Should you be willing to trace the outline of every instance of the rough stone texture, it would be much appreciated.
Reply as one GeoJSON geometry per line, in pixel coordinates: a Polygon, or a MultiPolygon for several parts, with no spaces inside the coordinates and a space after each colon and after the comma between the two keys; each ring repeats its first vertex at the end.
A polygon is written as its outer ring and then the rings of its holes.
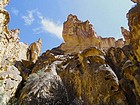
{"type": "Polygon", "coordinates": [[[128,23],[130,31],[130,44],[132,45],[132,49],[134,53],[134,55],[135,55],[138,62],[140,62],[140,52],[139,54],[140,50],[140,40],[139,42],[140,38],[140,30],[139,32],[140,28],[140,18],[139,20],[140,12],[140,5],[139,4],[137,5],[130,10],[127,15],[128,19],[128,23]]]}
{"type": "Polygon", "coordinates": [[[126,28],[121,27],[121,31],[124,38],[124,40],[122,39],[115,40],[114,38],[102,38],[101,36],[97,36],[91,24],[87,21],[83,22],[74,15],[69,15],[66,22],[64,23],[63,36],[65,42],[56,48],[54,48],[45,52],[40,56],[39,55],[41,51],[41,41],[36,42],[31,44],[29,48],[26,44],[19,42],[19,29],[9,31],[7,25],[9,20],[9,14],[3,8],[8,2],[7,0],[3,0],[0,4],[1,11],[0,12],[1,17],[6,18],[6,20],[0,19],[1,24],[0,29],[0,62],[1,67],[0,70],[0,104],[5,105],[7,101],[9,101],[8,105],[75,105],[140,105],[140,40],[140,16],[140,6],[139,1],[133,0],[134,2],[139,3],[129,11],[127,15],[128,20],[129,30],[124,29],[126,28]],[[22,47],[22,51],[20,50],[22,47]]]}
{"type": "MultiPolygon", "coordinates": [[[[75,53],[71,55],[63,55],[63,51],[61,54],[61,50],[57,49],[53,49],[53,51],[48,51],[40,56],[33,69],[32,73],[29,77],[25,86],[21,91],[20,99],[20,104],[33,104],[37,105],[34,102],[42,104],[46,105],[50,103],[47,100],[48,99],[52,99],[50,96],[53,96],[54,101],[49,101],[52,102],[56,102],[57,98],[62,103],[60,104],[79,105],[97,105],[101,104],[112,105],[112,104],[119,105],[127,105],[126,102],[126,98],[122,91],[119,90],[119,82],[117,76],[107,63],[105,62],[104,53],[94,47],[82,51],[81,53],[75,53]],[[64,85],[61,84],[59,88],[54,87],[56,88],[50,92],[52,92],[52,94],[48,94],[50,93],[49,86],[53,86],[52,82],[56,81],[53,76],[53,75],[57,76],[59,75],[62,80],[63,84],[64,85]],[[61,92],[61,98],[60,96],[57,92],[59,89],[64,91],[64,93],[61,92]],[[45,101],[42,97],[47,97],[45,101]],[[46,88],[46,91],[43,90],[43,87],[46,88]],[[56,92],[58,96],[54,95],[56,92]],[[65,101],[63,100],[62,102],[62,99],[66,99],[65,101]],[[51,82],[50,85],[49,84],[48,86],[49,82],[51,82]],[[59,50],[59,54],[58,56],[58,52],[59,50]],[[57,72],[54,71],[56,70],[57,72]]],[[[57,84],[59,83],[54,82],[57,84]]]]}
{"type": "MultiPolygon", "coordinates": [[[[133,92],[135,93],[136,101],[137,99],[136,103],[139,104],[140,104],[140,100],[139,102],[140,96],[140,89],[139,91],[140,87],[139,76],[140,70],[139,70],[140,54],[140,40],[139,42],[140,38],[140,26],[139,22],[140,22],[139,18],[140,14],[140,5],[138,4],[130,10],[127,15],[129,28],[130,30],[130,45],[132,46],[131,49],[132,50],[131,53],[131,59],[132,57],[134,58],[129,61],[131,62],[126,63],[124,67],[124,75],[128,80],[133,82],[134,87],[133,92]]],[[[139,4],[139,1],[135,1],[138,2],[139,4]]]]}
{"type": "Polygon", "coordinates": [[[19,84],[22,80],[22,76],[21,78],[20,73],[18,70],[15,66],[10,66],[7,68],[8,69],[4,71],[0,71],[0,91],[1,89],[0,94],[0,105],[4,105],[9,101],[12,96],[14,96],[19,84]]]}
{"type": "Polygon", "coordinates": [[[64,22],[63,31],[62,35],[65,42],[61,46],[61,50],[65,51],[65,53],[69,53],[78,52],[90,47],[97,47],[97,48],[106,50],[111,47],[109,46],[116,47],[123,47],[124,43],[123,40],[119,40],[117,41],[113,38],[109,37],[111,38],[102,38],[101,36],[97,36],[96,32],[94,31],[93,27],[88,20],[84,22],[83,22],[77,18],[77,16],[70,14],[68,17],[66,22],[64,22]]]}
{"type": "Polygon", "coordinates": [[[33,43],[29,46],[28,53],[27,51],[28,60],[35,63],[38,58],[40,55],[42,48],[42,40],[40,39],[38,39],[38,41],[33,43]]]}
{"type": "MultiPolygon", "coordinates": [[[[23,88],[21,92],[19,105],[67,105],[68,103],[67,93],[61,79],[57,74],[55,70],[55,67],[50,68],[49,72],[46,72],[49,68],[46,67],[38,72],[30,75],[27,81],[25,86],[23,88]]],[[[54,66],[56,65],[51,65],[54,66]]]]}
{"type": "Polygon", "coordinates": [[[130,43],[130,32],[126,29],[123,27],[121,27],[121,31],[123,36],[125,40],[125,45],[129,45],[130,43]]]}
{"type": "Polygon", "coordinates": [[[113,38],[109,37],[111,38],[102,38],[101,36],[100,40],[101,38],[101,41],[99,45],[101,45],[98,47],[105,49],[109,48],[109,46],[115,47],[115,38],[111,37],[113,38]]]}
{"type": "MultiPolygon", "coordinates": [[[[122,38],[120,40],[119,38],[116,42],[115,40],[115,47],[117,47],[122,48],[124,45],[125,44],[122,38]]],[[[108,46],[108,48],[109,48],[109,47],[108,46]]]]}
{"type": "Polygon", "coordinates": [[[14,96],[19,84],[22,80],[22,76],[21,78],[20,73],[18,70],[14,65],[15,61],[21,61],[22,59],[26,60],[27,58],[26,56],[28,45],[25,44],[21,42],[19,42],[19,38],[18,35],[20,31],[19,30],[19,29],[9,31],[8,28],[8,23],[10,19],[9,13],[3,8],[9,3],[9,0],[1,0],[0,3],[0,17],[1,15],[0,22],[0,85],[1,83],[0,88],[1,89],[0,96],[0,103],[1,105],[5,105],[10,99],[10,98],[14,96]]]}
{"type": "Polygon", "coordinates": [[[123,73],[122,68],[124,64],[128,59],[121,48],[116,48],[112,47],[110,48],[109,48],[106,54],[106,61],[111,67],[119,79],[121,79],[123,74],[121,73],[123,73]]]}
{"type": "Polygon", "coordinates": [[[77,52],[82,51],[82,50],[87,48],[91,46],[97,46],[99,43],[99,39],[98,39],[96,34],[94,30],[92,29],[92,25],[88,22],[90,21],[81,22],[83,21],[78,20],[77,16],[73,15],[69,15],[66,22],[64,23],[63,30],[63,35],[62,33],[65,42],[66,43],[62,45],[61,48],[66,51],[68,52],[66,53],[77,52]],[[95,43],[90,43],[90,42],[94,42],[95,43]]]}

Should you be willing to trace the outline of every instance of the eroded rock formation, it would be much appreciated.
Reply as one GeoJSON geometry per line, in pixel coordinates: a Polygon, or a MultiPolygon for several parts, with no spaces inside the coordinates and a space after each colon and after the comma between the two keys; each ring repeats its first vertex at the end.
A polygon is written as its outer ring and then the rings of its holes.
{"type": "Polygon", "coordinates": [[[38,39],[38,41],[33,43],[29,46],[28,53],[27,51],[28,60],[35,63],[39,56],[40,56],[42,48],[42,40],[40,39],[38,39]]]}
{"type": "Polygon", "coordinates": [[[0,91],[1,89],[0,95],[1,93],[0,100],[1,100],[0,103],[1,105],[5,105],[9,100],[10,98],[14,96],[16,91],[19,84],[22,80],[22,76],[21,78],[20,73],[18,70],[14,65],[14,62],[17,61],[21,61],[21,59],[27,59],[26,54],[26,53],[28,46],[26,44],[19,42],[15,36],[14,37],[15,33],[18,37],[18,32],[11,30],[10,32],[8,29],[8,23],[10,19],[9,13],[3,8],[9,3],[9,0],[1,0],[0,3],[0,17],[1,15],[0,22],[0,79],[0,91]]]}
{"type": "Polygon", "coordinates": [[[1,0],[0,3],[0,38],[0,91],[0,105],[6,105],[11,98],[14,97],[17,89],[22,80],[23,80],[21,75],[21,71],[15,66],[16,62],[22,62],[24,59],[26,62],[27,58],[27,55],[28,45],[24,43],[18,41],[20,40],[19,36],[20,31],[19,29],[9,30],[8,29],[8,24],[10,20],[10,16],[9,14],[4,8],[9,2],[9,0],[1,0]]]}
{"type": "Polygon", "coordinates": [[[65,51],[65,53],[67,53],[78,52],[90,47],[94,47],[96,46],[97,48],[107,50],[110,46],[115,47],[123,47],[124,45],[124,41],[122,39],[116,40],[112,37],[108,38],[102,38],[102,37],[97,35],[93,28],[93,27],[88,20],[84,22],[83,22],[77,18],[77,16],[70,14],[68,17],[66,22],[64,22],[63,31],[62,35],[65,42],[61,45],[61,49],[65,51]]]}
{"type": "Polygon", "coordinates": [[[123,36],[125,40],[125,45],[129,45],[130,43],[130,32],[126,29],[123,27],[121,27],[121,31],[123,36]]]}
{"type": "Polygon", "coordinates": [[[116,39],[112,37],[108,38],[103,38],[97,35],[92,26],[88,21],[83,22],[74,15],[69,15],[66,22],[64,22],[63,31],[63,37],[65,42],[56,48],[49,50],[45,52],[40,56],[41,49],[42,43],[40,39],[29,46],[23,43],[19,42],[19,29],[8,31],[9,13],[2,8],[10,1],[4,0],[1,2],[1,9],[0,13],[5,20],[1,19],[0,34],[0,67],[1,65],[0,72],[0,104],[5,105],[8,101],[8,105],[140,105],[140,68],[139,70],[140,62],[140,23],[140,6],[138,0],[131,0],[138,4],[129,11],[127,15],[128,20],[129,30],[128,30],[121,26],[121,31],[124,39],[116,39]]]}

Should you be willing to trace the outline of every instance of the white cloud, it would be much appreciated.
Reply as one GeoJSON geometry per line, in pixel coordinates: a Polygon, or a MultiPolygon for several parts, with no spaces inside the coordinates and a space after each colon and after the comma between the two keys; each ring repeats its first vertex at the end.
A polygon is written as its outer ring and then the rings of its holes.
{"type": "Polygon", "coordinates": [[[41,27],[37,28],[32,31],[37,32],[37,34],[41,33],[42,32],[50,33],[50,34],[54,35],[59,38],[62,39],[62,33],[63,25],[57,22],[55,22],[49,19],[44,17],[39,11],[36,11],[36,13],[39,19],[39,23],[41,24],[41,27]]]}
{"type": "Polygon", "coordinates": [[[39,9],[34,9],[36,10],[27,11],[27,16],[22,16],[22,18],[23,18],[26,25],[31,25],[34,21],[39,22],[39,24],[40,26],[36,28],[33,29],[33,31],[35,34],[39,34],[45,32],[45,33],[49,33],[61,39],[62,39],[62,29],[63,25],[57,22],[55,22],[50,19],[44,17],[38,10],[39,9]]]}
{"type": "Polygon", "coordinates": [[[24,19],[25,25],[31,25],[35,19],[34,20],[33,12],[34,14],[35,10],[30,10],[32,11],[27,11],[27,15],[26,16],[22,16],[23,21],[24,19]]]}
{"type": "Polygon", "coordinates": [[[19,14],[19,10],[15,9],[17,8],[12,8],[11,11],[13,14],[17,16],[19,14]]]}
{"type": "Polygon", "coordinates": [[[62,25],[56,23],[48,19],[44,18],[42,18],[41,21],[42,29],[47,32],[52,34],[61,39],[62,39],[62,25]]]}

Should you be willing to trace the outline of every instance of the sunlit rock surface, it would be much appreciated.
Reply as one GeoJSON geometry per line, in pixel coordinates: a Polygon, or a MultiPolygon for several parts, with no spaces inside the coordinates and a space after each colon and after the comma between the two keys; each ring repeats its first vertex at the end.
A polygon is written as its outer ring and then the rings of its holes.
{"type": "Polygon", "coordinates": [[[110,47],[123,47],[124,45],[124,41],[122,39],[116,40],[112,37],[108,38],[103,38],[100,36],[98,36],[93,28],[92,24],[87,20],[88,21],[83,22],[76,17],[78,16],[70,14],[68,17],[66,23],[65,21],[63,27],[63,31],[62,35],[65,42],[60,46],[61,49],[65,51],[65,53],[69,53],[78,52],[90,47],[97,47],[97,48],[106,50],[110,47]]]}
{"type": "Polygon", "coordinates": [[[3,105],[9,104],[7,105],[140,105],[140,41],[140,9],[139,0],[130,0],[136,3],[136,4],[127,14],[129,29],[128,30],[121,26],[121,31],[124,39],[120,39],[116,40],[114,37],[105,38],[98,36],[89,21],[82,22],[82,21],[78,19],[76,15],[70,14],[67,19],[64,23],[62,35],[64,39],[64,43],[57,47],[52,49],[45,52],[40,56],[41,49],[42,43],[40,39],[29,46],[23,43],[19,42],[19,38],[18,35],[20,31],[19,29],[9,31],[7,25],[9,21],[9,13],[3,9],[9,2],[8,0],[2,0],[0,3],[0,14],[2,18],[0,18],[0,24],[1,22],[0,31],[0,90],[0,104],[3,105]]]}
{"type": "Polygon", "coordinates": [[[18,70],[14,65],[15,62],[17,61],[21,61],[22,59],[26,60],[27,59],[26,54],[28,46],[28,45],[25,44],[21,42],[19,42],[19,36],[18,38],[19,30],[19,29],[9,31],[8,28],[8,23],[10,19],[9,13],[3,8],[9,3],[9,0],[1,0],[0,3],[0,17],[1,15],[0,22],[0,91],[0,104],[3,105],[7,104],[10,99],[11,98],[15,96],[16,91],[18,87],[18,86],[22,80],[22,76],[21,78],[20,73],[18,70]]]}
{"type": "Polygon", "coordinates": [[[123,27],[121,27],[121,31],[123,36],[125,40],[124,44],[125,42],[125,45],[129,45],[130,43],[130,32],[126,29],[123,27]]]}

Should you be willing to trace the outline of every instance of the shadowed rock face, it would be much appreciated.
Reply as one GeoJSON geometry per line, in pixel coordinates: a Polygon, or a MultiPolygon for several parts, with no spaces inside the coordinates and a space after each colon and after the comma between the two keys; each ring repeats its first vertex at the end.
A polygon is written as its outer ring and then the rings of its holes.
{"type": "Polygon", "coordinates": [[[139,20],[140,12],[140,5],[139,4],[137,5],[129,11],[127,15],[128,19],[128,23],[130,30],[130,42],[132,46],[133,49],[132,49],[134,53],[134,55],[135,55],[138,62],[140,62],[140,53],[139,55],[140,49],[140,40],[139,42],[140,38],[140,18],[139,20]]]}
{"type": "Polygon", "coordinates": [[[58,73],[62,79],[65,85],[67,90],[69,91],[68,96],[69,94],[69,98],[72,103],[74,99],[78,99],[83,101],[83,104],[88,104],[90,105],[100,103],[100,101],[103,101],[105,104],[108,98],[109,101],[109,98],[113,93],[114,92],[118,90],[118,80],[115,74],[110,67],[104,64],[104,60],[99,56],[88,56],[90,57],[85,57],[81,63],[80,62],[80,61],[74,58],[70,61],[66,68],[67,69],[60,72],[58,72],[58,73]],[[69,88],[70,87],[72,88],[69,88]]]}
{"type": "MultiPolygon", "coordinates": [[[[19,29],[9,31],[7,27],[9,17],[8,12],[0,12],[0,13],[5,14],[7,20],[1,21],[0,31],[2,32],[0,40],[0,67],[1,65],[0,72],[0,103],[5,105],[8,101],[8,105],[140,105],[140,40],[140,7],[139,0],[131,0],[138,4],[130,10],[127,15],[128,20],[129,30],[124,29],[126,28],[121,27],[121,31],[123,35],[125,40],[121,39],[115,40],[115,38],[103,38],[97,35],[92,26],[88,21],[83,22],[74,15],[69,15],[66,22],[64,22],[63,31],[63,37],[65,42],[56,48],[48,50],[39,56],[41,49],[41,42],[39,41],[32,44],[28,48],[28,46],[22,43],[18,42],[19,40],[18,33],[19,35],[19,29]]],[[[1,10],[4,11],[3,8],[9,1],[3,0],[1,10]]]]}
{"type": "Polygon", "coordinates": [[[61,104],[64,104],[77,105],[81,104],[86,105],[93,105],[93,104],[97,105],[102,103],[103,104],[112,104],[113,101],[116,104],[126,105],[126,100],[125,96],[122,91],[119,90],[119,81],[116,75],[109,65],[105,62],[104,53],[101,51],[95,48],[89,48],[80,53],[76,53],[72,55],[57,55],[51,51],[48,51],[41,56],[34,67],[35,67],[33,72],[29,77],[25,86],[21,91],[20,100],[20,104],[31,103],[37,102],[42,104],[44,104],[40,102],[40,100],[45,99],[40,97],[45,97],[46,100],[42,101],[45,103],[57,102],[59,100],[61,104]],[[58,76],[60,78],[61,84],[56,80],[52,77],[53,75],[58,76]],[[58,91],[59,91],[62,90],[61,95],[59,95],[58,91]],[[54,83],[55,84],[59,87],[58,88],[54,86],[53,85],[54,83]],[[54,87],[54,90],[50,90],[52,86],[54,87]],[[42,90],[43,89],[42,87],[46,88],[46,91],[42,90]],[[38,93],[39,95],[40,98],[36,98],[38,93]],[[117,98],[115,97],[120,96],[122,97],[117,98]],[[47,99],[50,100],[52,101],[47,101],[47,99]],[[38,77],[33,77],[35,75],[38,77]],[[30,101],[27,100],[30,98],[30,101]],[[38,64],[38,68],[36,67],[38,64]],[[40,62],[40,64],[37,63],[40,62]],[[50,79],[47,78],[50,77],[50,79]],[[41,75],[39,76],[36,75],[41,75]],[[40,88],[38,87],[41,86],[40,88]],[[37,90],[34,89],[39,89],[37,90]],[[50,97],[53,96],[52,98],[50,97]]]}
{"type": "Polygon", "coordinates": [[[54,70],[51,70],[51,72],[43,72],[48,69],[41,69],[43,70],[38,72],[38,73],[30,75],[24,88],[22,89],[20,97],[20,105],[64,105],[68,104],[68,102],[67,93],[65,88],[60,77],[57,75],[56,74],[54,70]]]}

